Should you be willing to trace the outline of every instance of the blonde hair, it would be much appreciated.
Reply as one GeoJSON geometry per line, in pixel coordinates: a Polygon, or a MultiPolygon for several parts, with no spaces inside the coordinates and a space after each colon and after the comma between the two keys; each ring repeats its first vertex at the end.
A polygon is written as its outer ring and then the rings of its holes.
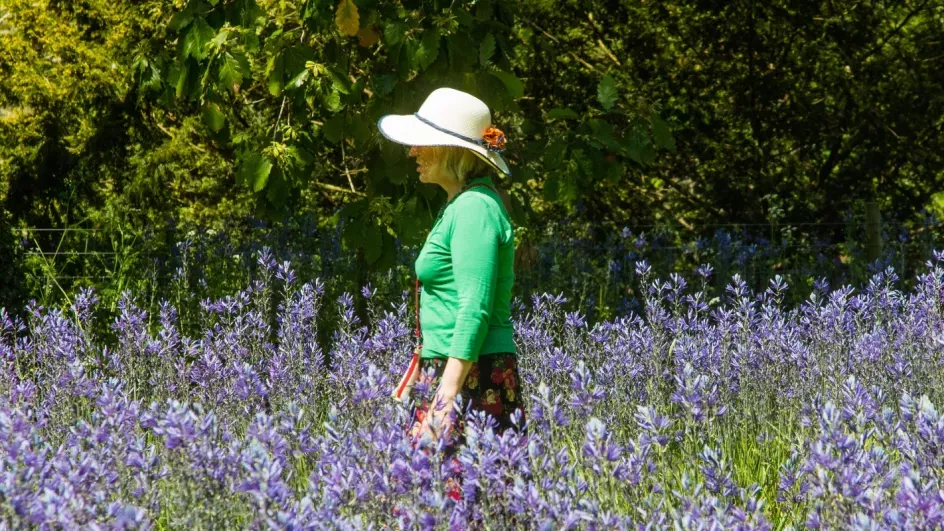
{"type": "Polygon", "coordinates": [[[461,183],[464,183],[469,177],[483,174],[489,171],[490,166],[471,150],[465,148],[452,146],[431,146],[434,157],[440,167],[449,175],[461,183]]]}

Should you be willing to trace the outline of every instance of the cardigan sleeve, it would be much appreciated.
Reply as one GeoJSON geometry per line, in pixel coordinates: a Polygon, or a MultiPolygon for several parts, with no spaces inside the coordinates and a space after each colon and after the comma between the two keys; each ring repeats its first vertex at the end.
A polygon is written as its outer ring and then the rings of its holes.
{"type": "Polygon", "coordinates": [[[489,318],[493,308],[498,272],[498,252],[501,241],[501,227],[494,200],[486,196],[467,192],[456,201],[450,241],[450,250],[458,302],[456,321],[448,356],[476,362],[488,331],[489,318]]]}

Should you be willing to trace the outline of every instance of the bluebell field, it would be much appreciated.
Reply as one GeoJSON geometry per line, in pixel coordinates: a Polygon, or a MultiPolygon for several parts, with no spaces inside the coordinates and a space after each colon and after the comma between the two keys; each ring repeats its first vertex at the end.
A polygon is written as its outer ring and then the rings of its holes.
{"type": "MultiPolygon", "coordinates": [[[[787,303],[792,289],[781,276],[755,291],[737,274],[719,280],[710,266],[658,279],[646,262],[620,263],[613,270],[630,268],[637,287],[632,308],[594,324],[563,295],[538,295],[515,302],[514,317],[527,410],[518,429],[496,436],[486,418],[472,417],[456,462],[443,459],[440,447],[416,451],[405,434],[409,409],[388,398],[412,351],[411,293],[380,296],[374,288],[329,299],[323,281],[299,282],[291,265],[261,251],[250,284],[226,296],[202,299],[190,317],[198,333],[185,333],[173,302],[147,303],[129,295],[121,298],[108,335],[90,325],[101,304],[95,291],[83,289],[67,308],[28,305],[23,320],[0,311],[0,529],[38,528],[283,529],[786,529],[944,529],[944,253],[936,253],[905,286],[890,266],[856,288],[817,282],[799,304],[787,303]],[[328,310],[339,316],[328,342],[319,341],[319,316],[328,310]],[[368,320],[358,319],[357,298],[366,303],[368,320]],[[449,488],[457,477],[462,491],[449,488]]],[[[415,398],[434,391],[419,387],[415,398]]]]}

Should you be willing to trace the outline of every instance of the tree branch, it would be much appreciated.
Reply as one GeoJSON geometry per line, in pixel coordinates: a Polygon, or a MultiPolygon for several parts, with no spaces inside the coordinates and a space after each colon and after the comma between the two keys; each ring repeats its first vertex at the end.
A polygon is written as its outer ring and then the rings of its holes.
{"type": "MultiPolygon", "coordinates": [[[[524,17],[518,17],[539,31],[558,45],[562,44],[560,40],[549,33],[535,23],[524,17]]],[[[595,67],[589,63],[572,51],[568,50],[568,54],[588,69],[598,73],[602,73],[595,67]]]]}
{"type": "Polygon", "coordinates": [[[897,35],[910,20],[930,3],[930,0],[925,0],[923,2],[907,14],[901,22],[882,40],[871,49],[858,63],[861,65],[879,51],[892,38],[897,35]]]}
{"type": "Polygon", "coordinates": [[[326,183],[322,183],[317,181],[313,181],[312,185],[328,190],[336,192],[359,196],[360,197],[367,195],[362,192],[359,192],[355,190],[351,190],[326,183]]]}

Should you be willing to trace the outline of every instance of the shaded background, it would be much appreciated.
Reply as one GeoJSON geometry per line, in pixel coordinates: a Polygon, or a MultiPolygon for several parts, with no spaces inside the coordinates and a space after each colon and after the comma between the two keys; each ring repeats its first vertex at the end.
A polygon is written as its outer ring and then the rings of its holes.
{"type": "Polygon", "coordinates": [[[2,280],[0,305],[19,309],[29,297],[50,304],[68,300],[78,287],[93,285],[112,304],[125,289],[151,301],[171,297],[171,285],[199,296],[221,296],[247,280],[261,245],[270,245],[303,276],[328,278],[339,291],[384,283],[391,294],[410,285],[412,257],[444,195],[437,187],[420,185],[402,147],[382,142],[374,124],[382,114],[412,112],[435,86],[451,86],[474,93],[492,106],[495,124],[506,131],[514,174],[500,184],[512,197],[519,242],[519,294],[570,289],[603,316],[633,307],[633,263],[647,258],[661,275],[715,262],[718,290],[734,271],[759,284],[780,273],[807,290],[818,276],[844,283],[864,280],[876,258],[909,277],[941,237],[944,208],[944,2],[779,1],[605,2],[588,1],[438,2],[208,0],[119,2],[7,0],[0,11],[0,266],[11,273],[2,280]]]}

